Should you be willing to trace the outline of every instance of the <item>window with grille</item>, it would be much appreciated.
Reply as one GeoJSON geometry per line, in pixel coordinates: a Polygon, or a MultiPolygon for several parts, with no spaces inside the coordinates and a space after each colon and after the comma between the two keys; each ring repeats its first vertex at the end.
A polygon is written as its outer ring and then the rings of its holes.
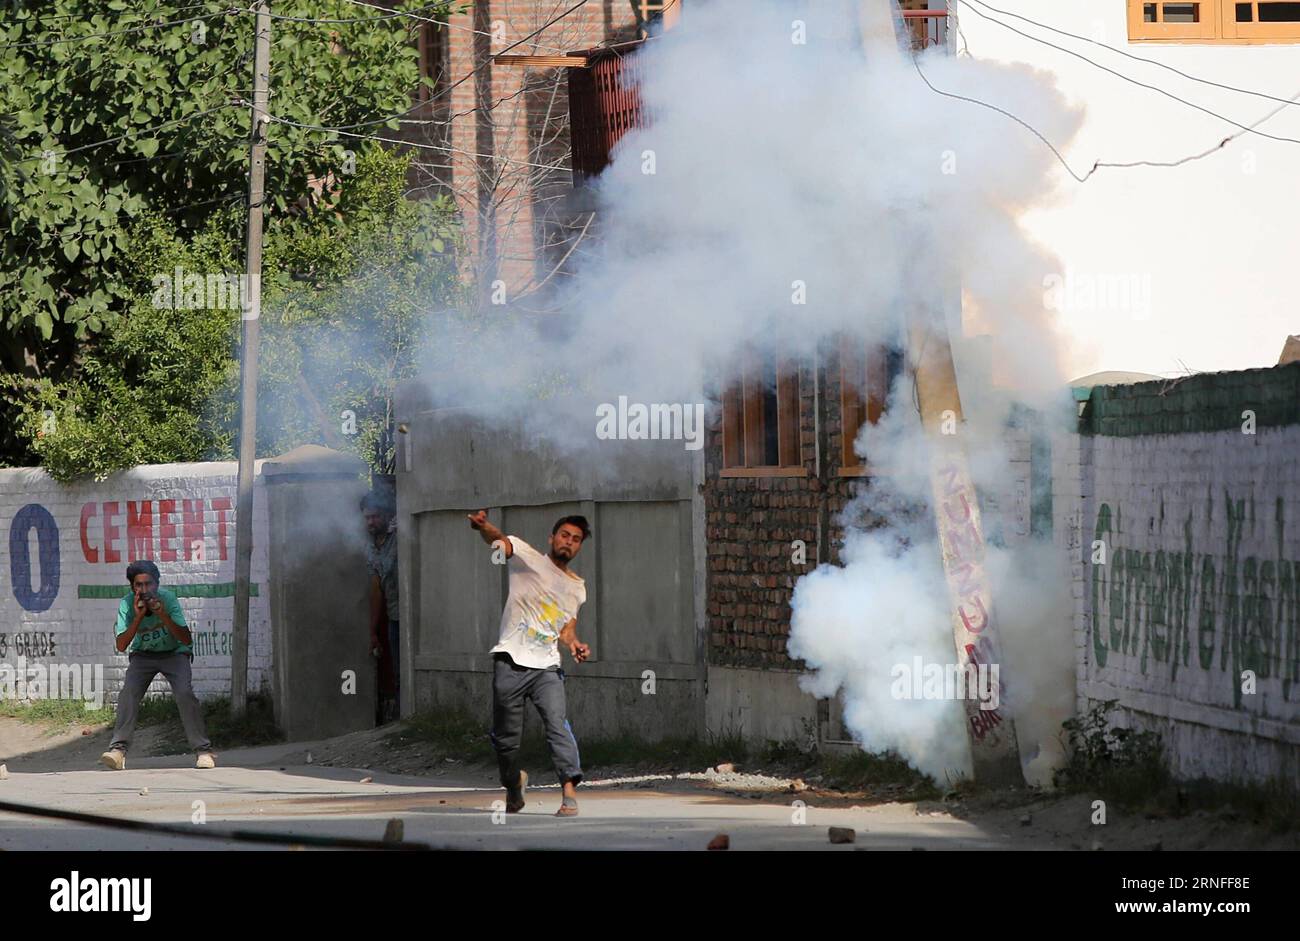
{"type": "Polygon", "coordinates": [[[877,345],[869,345],[845,337],[841,340],[839,352],[840,376],[841,438],[840,473],[844,476],[865,476],[878,470],[881,462],[863,459],[855,450],[854,443],[864,423],[876,424],[884,414],[889,389],[902,369],[903,357],[900,349],[877,345]]]}
{"type": "Polygon", "coordinates": [[[769,351],[749,350],[740,357],[737,379],[724,391],[722,402],[723,446],[723,476],[801,476],[807,473],[800,459],[800,409],[798,367],[792,360],[769,351]]]}

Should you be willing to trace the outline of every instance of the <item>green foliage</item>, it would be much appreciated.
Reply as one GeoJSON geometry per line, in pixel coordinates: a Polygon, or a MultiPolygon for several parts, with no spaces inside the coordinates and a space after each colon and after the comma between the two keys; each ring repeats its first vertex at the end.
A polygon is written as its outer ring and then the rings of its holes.
{"type": "Polygon", "coordinates": [[[458,234],[449,200],[411,202],[404,197],[407,162],[375,147],[358,156],[356,176],[342,190],[335,213],[322,213],[284,229],[267,243],[267,308],[263,324],[263,381],[259,399],[259,453],[276,454],[308,441],[355,452],[378,472],[392,473],[392,392],[396,383],[419,372],[419,352],[428,346],[437,322],[467,301],[453,263],[458,234]]]}
{"type": "Polygon", "coordinates": [[[112,707],[87,708],[88,702],[80,699],[40,699],[28,702],[8,699],[0,699],[0,716],[17,719],[25,723],[44,727],[51,734],[70,729],[78,725],[95,726],[111,723],[115,717],[112,707]]]}
{"type": "MultiPolygon", "coordinates": [[[[202,708],[205,728],[214,749],[218,751],[276,743],[284,740],[283,734],[275,724],[273,700],[267,693],[253,693],[248,696],[244,713],[237,717],[232,714],[229,698],[223,697],[202,700],[202,708]]],[[[154,743],[153,755],[183,754],[190,750],[174,698],[165,695],[146,698],[141,705],[138,723],[140,727],[159,726],[159,733],[154,743]]]]}
{"type": "MultiPolygon", "coordinates": [[[[188,459],[230,453],[235,400],[229,390],[237,374],[231,357],[239,316],[238,310],[176,309],[153,305],[152,282],[139,281],[131,298],[130,312],[111,329],[85,343],[76,376],[62,383],[43,378],[33,385],[11,376],[7,382],[22,403],[21,430],[40,460],[57,479],[66,480],[88,473],[98,478],[110,471],[143,463],[188,459]]],[[[216,234],[227,221],[216,216],[207,230],[187,245],[160,214],[148,214],[135,226],[127,257],[131,272],[229,271],[235,268],[230,246],[216,234]]]]}
{"type": "MultiPolygon", "coordinates": [[[[391,397],[394,383],[417,372],[416,353],[434,321],[428,305],[455,303],[461,290],[454,266],[455,230],[447,201],[407,201],[403,194],[408,159],[376,146],[366,146],[328,210],[281,220],[265,238],[258,455],[281,453],[303,443],[320,443],[355,452],[378,470],[391,470],[391,397]],[[355,414],[355,429],[346,428],[340,417],[346,409],[355,414]]],[[[184,280],[237,272],[243,247],[231,233],[235,208],[213,213],[204,228],[188,239],[162,214],[146,214],[131,231],[128,253],[128,314],[112,329],[84,342],[76,373],[66,381],[0,379],[19,406],[21,433],[50,475],[65,482],[88,474],[97,477],[137,464],[233,458],[238,415],[240,308],[201,306],[222,300],[205,290],[197,307],[188,306],[184,280]]]]}
{"type": "Polygon", "coordinates": [[[1168,785],[1170,778],[1160,736],[1154,732],[1112,727],[1108,716],[1116,701],[1105,701],[1094,705],[1087,713],[1064,721],[1063,728],[1067,734],[1069,758],[1067,764],[1056,772],[1055,785],[1072,790],[1092,790],[1126,804],[1136,804],[1150,799],[1168,785]]]}
{"type": "MultiPolygon", "coordinates": [[[[180,239],[210,227],[213,210],[241,204],[246,195],[249,121],[245,98],[251,90],[254,20],[246,5],[214,0],[44,0],[10,5],[0,23],[0,114],[9,114],[8,149],[0,165],[0,360],[30,376],[56,377],[74,363],[77,343],[115,325],[134,305],[132,233],[144,218],[165,218],[180,239]]],[[[409,34],[413,21],[340,0],[278,0],[277,15],[357,21],[333,24],[274,21],[271,112],[277,119],[315,126],[365,125],[360,132],[388,137],[399,124],[376,119],[408,110],[419,81],[417,52],[409,34]]],[[[276,122],[269,129],[266,187],[269,225],[319,201],[310,184],[338,173],[361,142],[276,122]]],[[[422,4],[422,15],[434,17],[445,4],[422,4]]],[[[231,236],[237,232],[238,215],[224,216],[231,236]]]]}

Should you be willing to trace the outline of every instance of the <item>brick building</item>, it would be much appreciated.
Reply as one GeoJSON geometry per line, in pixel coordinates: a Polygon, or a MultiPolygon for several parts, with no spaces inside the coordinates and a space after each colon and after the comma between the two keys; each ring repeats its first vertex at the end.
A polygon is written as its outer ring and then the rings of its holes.
{"type": "MultiPolygon", "coordinates": [[[[563,261],[592,218],[576,180],[598,168],[628,121],[603,134],[590,121],[571,135],[571,121],[593,116],[592,100],[613,91],[621,69],[608,67],[609,53],[629,52],[645,37],[676,25],[689,15],[689,0],[612,0],[564,5],[528,0],[477,0],[469,10],[437,19],[412,14],[421,73],[433,86],[417,89],[417,107],[403,118],[400,136],[416,149],[411,182],[413,190],[426,196],[449,195],[456,201],[465,229],[464,272],[489,292],[500,278],[511,301],[564,270],[563,261]],[[571,93],[582,98],[571,106],[571,93]]],[[[907,19],[903,27],[916,45],[945,43],[941,17],[918,16],[907,19]]],[[[914,12],[944,5],[936,0],[901,0],[900,7],[914,12]]]]}
{"type": "Polygon", "coordinates": [[[641,38],[660,19],[671,23],[680,0],[605,0],[576,7],[528,0],[478,0],[469,11],[448,16],[443,23],[424,21],[418,33],[421,73],[433,82],[433,89],[420,89],[421,105],[406,122],[403,137],[418,148],[412,184],[425,195],[451,194],[460,210],[466,233],[465,269],[488,293],[497,279],[503,281],[511,300],[535,287],[556,269],[589,215],[574,204],[569,124],[569,52],[614,46],[641,38]]]}
{"type": "Polygon", "coordinates": [[[854,496],[870,483],[873,469],[854,452],[853,443],[863,422],[880,419],[889,384],[901,365],[901,356],[877,349],[855,356],[848,342],[840,342],[815,360],[771,368],[771,378],[764,377],[760,363],[722,393],[704,447],[708,574],[709,658],[712,664],[742,667],[801,669],[786,653],[792,591],[796,577],[823,562],[837,562],[842,533],[834,522],[854,496]],[[806,546],[806,565],[791,565],[796,539],[806,546]]]}

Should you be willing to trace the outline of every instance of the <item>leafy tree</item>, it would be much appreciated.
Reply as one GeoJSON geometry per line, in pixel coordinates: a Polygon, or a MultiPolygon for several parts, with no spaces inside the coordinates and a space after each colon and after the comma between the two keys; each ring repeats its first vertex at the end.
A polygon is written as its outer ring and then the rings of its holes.
{"type": "MultiPolygon", "coordinates": [[[[419,371],[418,355],[443,313],[463,300],[454,262],[456,230],[449,201],[408,201],[403,194],[408,158],[371,145],[358,156],[356,174],[341,185],[329,211],[286,221],[267,236],[264,271],[258,455],[276,454],[308,441],[355,452],[379,472],[392,471],[392,391],[395,383],[419,371]]],[[[132,228],[125,262],[140,274],[127,282],[132,303],[117,327],[85,342],[75,377],[65,381],[9,379],[9,387],[21,405],[20,434],[56,480],[102,475],[137,464],[233,458],[238,409],[240,308],[233,292],[216,296],[223,306],[192,307],[185,278],[200,278],[203,305],[215,301],[206,279],[190,273],[236,272],[242,246],[229,232],[233,207],[213,215],[202,230],[186,240],[163,214],[150,214],[132,228]]]]}
{"type": "Polygon", "coordinates": [[[16,172],[17,156],[17,149],[13,134],[13,121],[9,115],[0,115],[0,202],[6,200],[11,185],[9,177],[16,172]]]}
{"type": "MultiPolygon", "coordinates": [[[[131,247],[132,231],[157,232],[164,222],[181,242],[219,222],[230,239],[238,234],[246,191],[254,19],[247,5],[213,0],[46,0],[10,4],[0,22],[0,112],[9,121],[9,158],[0,164],[0,369],[57,384],[77,369],[80,345],[97,334],[126,330],[121,318],[137,300],[133,283],[159,259],[131,247]]],[[[273,28],[271,113],[266,180],[269,232],[317,208],[322,180],[341,178],[360,142],[293,125],[360,126],[359,133],[388,136],[398,123],[379,119],[409,110],[420,79],[410,29],[418,22],[341,0],[277,0],[276,16],[342,23],[276,21],[273,28]]],[[[13,402],[0,415],[0,453],[12,462],[31,457],[12,436],[13,402]]],[[[450,2],[421,4],[420,16],[437,16],[450,2]]]]}

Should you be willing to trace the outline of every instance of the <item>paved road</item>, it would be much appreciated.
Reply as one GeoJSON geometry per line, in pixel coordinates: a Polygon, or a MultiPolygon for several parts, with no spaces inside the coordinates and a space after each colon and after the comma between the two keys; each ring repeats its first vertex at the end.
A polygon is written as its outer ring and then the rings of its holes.
{"type": "MultiPolygon", "coordinates": [[[[403,820],[406,840],[462,849],[619,849],[700,850],[719,832],[728,833],[732,850],[769,849],[804,850],[1009,848],[1010,838],[942,814],[918,815],[911,805],[893,804],[859,809],[806,807],[806,824],[795,823],[794,795],[772,794],[757,800],[679,787],[666,791],[632,787],[581,787],[581,816],[567,820],[553,817],[560,796],[556,786],[529,788],[529,804],[519,815],[492,814],[504,792],[468,775],[459,780],[376,773],[370,783],[359,783],[369,772],[301,764],[279,764],[291,754],[274,748],[225,753],[222,768],[197,771],[183,757],[133,759],[128,771],[89,770],[25,771],[11,762],[8,780],[0,781],[0,801],[33,804],[124,818],[184,825],[199,833],[212,828],[379,839],[390,817],[403,820]],[[826,832],[831,825],[857,830],[857,845],[831,845],[826,832]],[[197,801],[203,802],[206,824],[192,823],[197,801]]],[[[167,849],[201,850],[273,848],[216,837],[201,839],[126,831],[0,813],[0,850],[167,849]]]]}

